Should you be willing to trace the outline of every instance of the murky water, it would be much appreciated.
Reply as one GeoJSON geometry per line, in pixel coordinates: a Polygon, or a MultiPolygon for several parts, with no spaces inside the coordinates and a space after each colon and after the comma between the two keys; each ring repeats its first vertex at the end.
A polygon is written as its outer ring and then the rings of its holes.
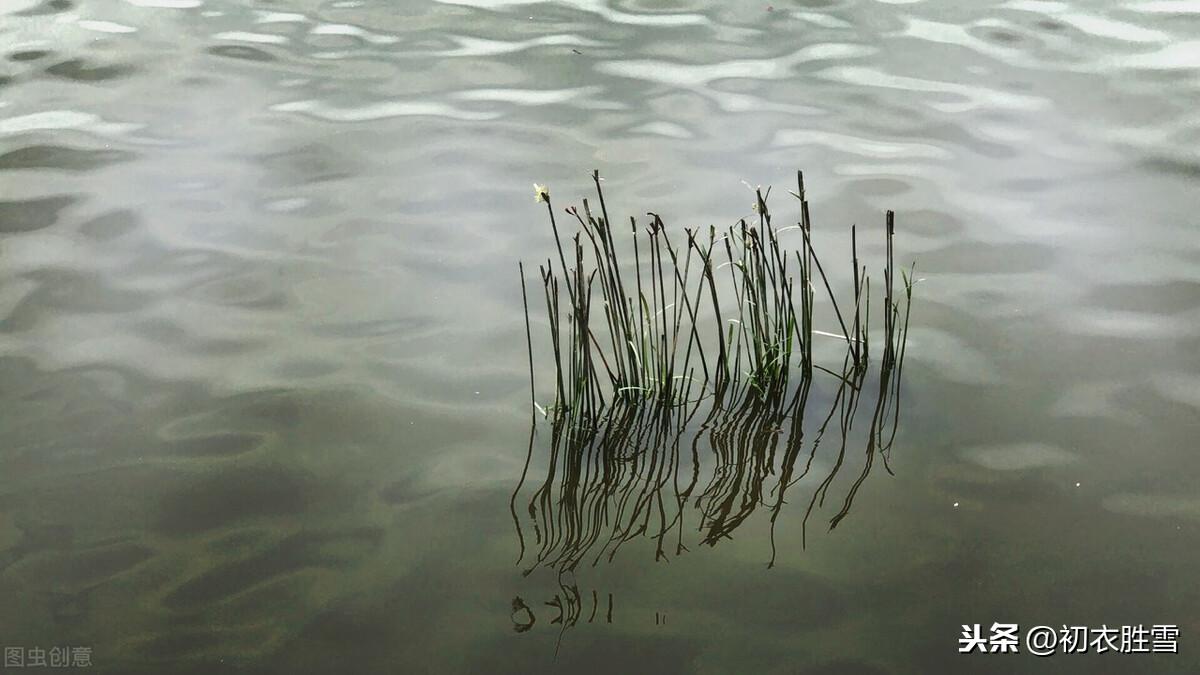
{"type": "Polygon", "coordinates": [[[147,0],[5,0],[0,19],[0,643],[21,648],[88,647],[99,672],[617,672],[722,673],[1197,672],[1200,649],[1200,456],[1195,452],[1200,423],[1200,4],[1188,0],[951,2],[486,2],[147,0]],[[779,517],[773,570],[765,518],[749,519],[732,538],[656,563],[653,542],[632,542],[610,563],[578,569],[573,582],[591,619],[562,631],[563,589],[546,569],[522,577],[509,500],[525,461],[529,416],[523,315],[515,261],[545,259],[553,244],[530,184],[546,182],[562,204],[588,192],[590,169],[599,168],[620,218],[655,210],[672,226],[726,224],[750,213],[747,183],[791,187],[795,169],[805,169],[821,246],[845,247],[848,224],[880,227],[883,208],[898,211],[897,260],[917,262],[919,283],[905,375],[905,412],[889,475],[873,473],[844,523],[799,545],[801,502],[779,517]],[[1180,655],[958,655],[961,623],[1179,625],[1180,655]],[[514,631],[518,595],[537,619],[527,632],[514,631]]]}

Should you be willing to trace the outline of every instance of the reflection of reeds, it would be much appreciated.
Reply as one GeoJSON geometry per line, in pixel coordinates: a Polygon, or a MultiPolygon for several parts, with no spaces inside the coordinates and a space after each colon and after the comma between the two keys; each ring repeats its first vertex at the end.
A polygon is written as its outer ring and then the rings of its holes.
{"type": "MultiPolygon", "coordinates": [[[[741,220],[723,232],[686,230],[686,243],[673,243],[660,216],[651,212],[643,233],[631,217],[631,267],[625,266],[608,213],[599,175],[593,172],[600,214],[584,200],[582,209],[566,208],[580,228],[571,238],[562,238],[548,191],[537,186],[539,201],[546,201],[557,249],[558,266],[548,259],[540,268],[554,368],[554,401],[540,410],[552,425],[546,479],[532,494],[527,509],[536,536],[536,565],[571,571],[581,562],[611,559],[622,544],[641,535],[657,540],[657,557],[667,557],[671,537],[676,555],[684,550],[685,519],[694,508],[701,543],[712,545],[730,536],[759,506],[769,508],[774,562],[774,527],[788,489],[809,473],[826,430],[837,418],[837,456],[811,497],[804,521],[820,505],[846,460],[848,440],[869,373],[870,281],[858,255],[856,230],[851,229],[852,305],[840,305],[812,244],[812,226],[801,173],[797,177],[801,219],[795,226],[775,229],[766,202],[770,191],[755,190],[756,224],[741,220]],[[801,469],[805,414],[816,371],[831,374],[838,386],[801,469]],[[837,371],[814,363],[813,338],[824,334],[846,342],[845,355],[837,371]],[[817,278],[827,296],[841,333],[825,333],[814,328],[817,278]],[[780,243],[781,232],[799,229],[801,248],[790,252],[780,243]]],[[[834,527],[846,516],[878,453],[887,467],[899,419],[900,384],[912,291],[912,277],[904,274],[903,310],[894,293],[894,215],[887,212],[882,351],[863,467],[829,526],[834,527]]],[[[534,353],[524,275],[522,270],[532,386],[534,353]]],[[[524,552],[516,501],[526,474],[511,501],[524,552]]],[[[527,474],[535,440],[531,432],[527,474]]]]}

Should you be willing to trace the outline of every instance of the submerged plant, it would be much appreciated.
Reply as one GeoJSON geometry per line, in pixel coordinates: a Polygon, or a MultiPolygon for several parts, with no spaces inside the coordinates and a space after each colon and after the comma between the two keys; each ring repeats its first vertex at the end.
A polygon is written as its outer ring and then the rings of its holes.
{"type": "MultiPolygon", "coordinates": [[[[539,265],[554,375],[552,403],[537,404],[533,336],[523,264],[521,270],[534,420],[526,466],[511,505],[524,551],[516,500],[529,472],[538,413],[550,420],[551,436],[546,478],[530,499],[527,510],[534,523],[538,564],[571,571],[583,560],[611,559],[621,544],[643,534],[658,539],[657,557],[667,556],[666,538],[675,532],[675,554],[686,550],[683,537],[686,505],[697,510],[701,543],[716,545],[760,507],[769,509],[774,552],[774,528],[788,489],[808,474],[826,431],[836,418],[837,452],[832,469],[813,492],[804,521],[820,506],[846,460],[849,435],[871,372],[870,279],[858,253],[856,228],[851,229],[852,295],[840,304],[813,244],[812,225],[802,174],[797,172],[798,223],[776,229],[767,202],[771,190],[755,189],[754,222],[743,219],[726,229],[686,230],[674,241],[660,215],[650,211],[641,228],[635,217],[619,232],[610,219],[598,171],[592,173],[599,211],[586,200],[563,211],[578,227],[574,234],[563,237],[547,187],[535,184],[535,199],[546,204],[558,258],[539,265]],[[823,417],[802,468],[805,413],[816,374],[830,376],[837,385],[828,414],[823,417]],[[845,353],[836,369],[814,363],[813,341],[821,336],[845,342],[845,353]],[[814,327],[819,285],[828,300],[838,331],[822,331],[814,327]],[[788,250],[779,237],[787,230],[799,230],[800,247],[788,250]],[[704,481],[700,467],[712,465],[704,481]]],[[[864,465],[830,524],[832,530],[846,515],[879,454],[887,471],[900,414],[899,396],[913,286],[912,275],[901,272],[903,301],[895,291],[894,213],[885,216],[886,260],[883,270],[882,341],[864,465]]]]}

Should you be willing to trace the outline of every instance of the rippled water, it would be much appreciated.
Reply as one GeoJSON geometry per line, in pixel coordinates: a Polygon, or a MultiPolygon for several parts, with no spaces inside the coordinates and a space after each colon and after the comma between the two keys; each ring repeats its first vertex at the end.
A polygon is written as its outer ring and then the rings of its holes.
{"type": "Polygon", "coordinates": [[[16,647],[90,646],[99,672],[685,672],[708,673],[1197,672],[1200,643],[1198,437],[1200,414],[1200,4],[1190,0],[952,2],[817,0],[795,3],[445,1],[5,0],[0,19],[0,643],[16,647]],[[777,567],[767,570],[766,522],[748,522],[732,540],[655,565],[652,547],[630,548],[612,563],[577,572],[580,593],[612,608],[612,619],[559,630],[553,575],[522,576],[508,501],[525,459],[529,409],[517,259],[542,260],[553,246],[530,183],[547,183],[561,203],[588,192],[588,170],[598,167],[621,217],[654,209],[672,226],[727,224],[751,211],[743,183],[786,186],[804,168],[822,246],[846,246],[845,226],[877,224],[885,207],[898,211],[897,259],[918,262],[918,293],[905,376],[906,410],[890,476],[873,475],[845,523],[800,547],[798,518],[780,518],[777,567]],[[960,623],[1179,624],[1180,656],[958,656],[960,623]],[[511,600],[522,596],[539,619],[527,633],[514,632],[511,600]]]}

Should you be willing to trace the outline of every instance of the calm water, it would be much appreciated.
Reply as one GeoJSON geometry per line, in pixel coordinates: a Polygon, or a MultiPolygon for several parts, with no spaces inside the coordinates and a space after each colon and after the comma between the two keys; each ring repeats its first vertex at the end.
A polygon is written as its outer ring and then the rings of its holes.
{"type": "Polygon", "coordinates": [[[1200,4],[1189,0],[950,2],[823,1],[759,3],[473,0],[430,2],[277,0],[4,0],[0,18],[0,644],[25,648],[91,647],[95,672],[534,673],[1193,673],[1200,669],[1200,453],[1200,4]],[[849,223],[878,227],[885,207],[898,211],[897,260],[918,262],[918,292],[905,375],[905,414],[891,463],[898,475],[871,474],[848,518],[831,534],[816,526],[800,548],[801,502],[779,517],[773,570],[765,518],[750,518],[731,539],[656,563],[652,542],[631,542],[612,563],[579,569],[573,580],[593,623],[553,624],[565,592],[548,569],[524,576],[508,501],[525,462],[530,417],[517,259],[542,260],[554,249],[530,184],[547,183],[561,205],[587,193],[591,168],[604,172],[611,208],[623,217],[654,209],[672,226],[726,224],[749,213],[753,197],[740,182],[791,187],[795,169],[805,170],[821,245],[842,251],[849,223]],[[1179,625],[1180,655],[958,656],[961,623],[1179,625]],[[527,633],[513,630],[518,595],[538,619],[527,633]]]}

